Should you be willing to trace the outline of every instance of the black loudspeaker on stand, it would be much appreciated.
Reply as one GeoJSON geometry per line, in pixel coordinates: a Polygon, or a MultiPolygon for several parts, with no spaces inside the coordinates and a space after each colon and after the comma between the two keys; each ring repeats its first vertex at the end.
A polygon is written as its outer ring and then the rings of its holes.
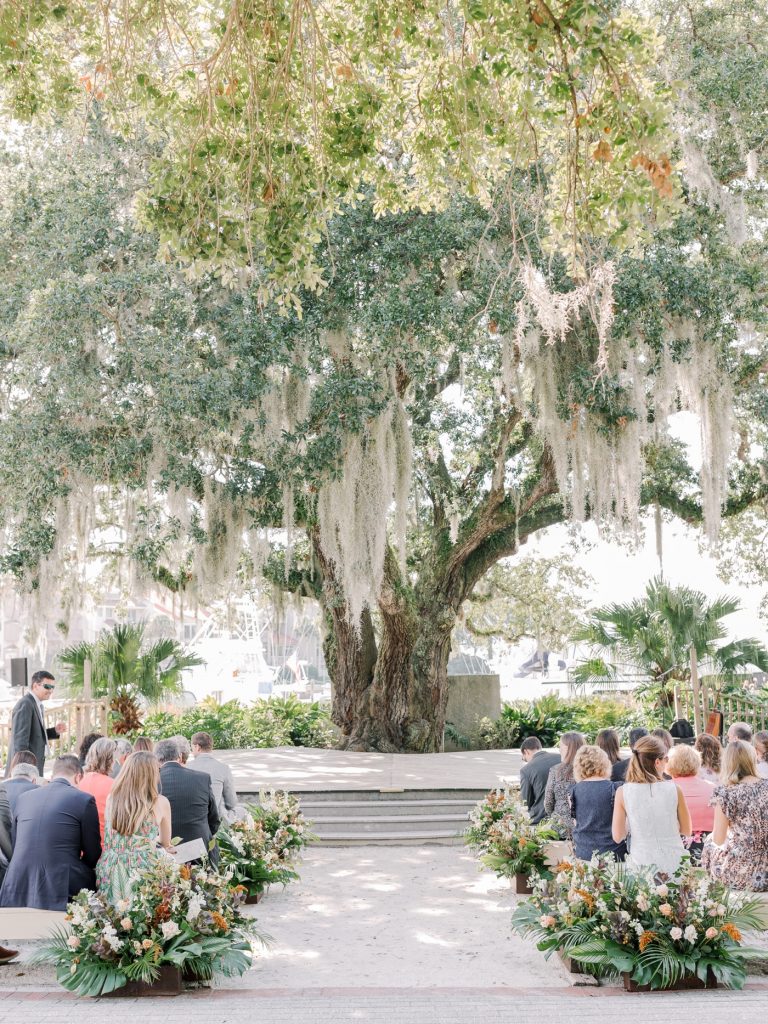
{"type": "Polygon", "coordinates": [[[27,658],[12,658],[10,663],[11,665],[11,683],[12,687],[26,687],[28,684],[28,679],[27,658]]]}

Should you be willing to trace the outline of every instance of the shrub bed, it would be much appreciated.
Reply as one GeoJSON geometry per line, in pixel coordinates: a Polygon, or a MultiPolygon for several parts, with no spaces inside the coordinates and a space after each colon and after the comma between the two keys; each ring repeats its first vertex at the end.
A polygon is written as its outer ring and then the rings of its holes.
{"type": "Polygon", "coordinates": [[[329,747],[333,745],[334,733],[327,706],[317,703],[302,703],[294,697],[283,698],[271,697],[246,706],[235,700],[220,705],[210,698],[182,713],[159,712],[146,716],[141,731],[154,740],[180,735],[189,736],[198,731],[210,733],[216,749],[264,748],[290,745],[310,747],[329,747]]]}

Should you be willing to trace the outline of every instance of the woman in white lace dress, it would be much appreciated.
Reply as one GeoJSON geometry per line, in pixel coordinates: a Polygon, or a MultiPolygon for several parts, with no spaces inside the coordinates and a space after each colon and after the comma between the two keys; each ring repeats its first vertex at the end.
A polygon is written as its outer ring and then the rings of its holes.
{"type": "Polygon", "coordinates": [[[668,876],[674,875],[686,850],[681,837],[691,835],[691,818],[684,796],[679,786],[662,778],[667,762],[667,751],[664,743],[656,736],[647,736],[636,742],[627,772],[625,785],[617,791],[615,798],[612,831],[614,841],[619,843],[629,835],[630,851],[625,863],[630,868],[652,868],[668,876]]]}

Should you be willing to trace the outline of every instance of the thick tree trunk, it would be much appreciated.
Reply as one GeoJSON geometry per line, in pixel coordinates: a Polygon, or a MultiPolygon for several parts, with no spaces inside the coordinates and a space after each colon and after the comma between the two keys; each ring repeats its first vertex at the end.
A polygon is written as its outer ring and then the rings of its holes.
{"type": "MultiPolygon", "coordinates": [[[[350,749],[390,752],[436,752],[442,747],[447,699],[447,667],[452,632],[459,604],[443,591],[431,585],[427,593],[416,593],[401,579],[393,553],[388,553],[385,577],[378,603],[379,637],[372,683],[348,701],[354,707],[354,723],[345,746],[350,749]]],[[[433,574],[428,571],[421,575],[434,582],[433,574]]]]}
{"type": "Polygon", "coordinates": [[[366,715],[377,656],[376,638],[370,612],[365,608],[358,629],[350,620],[342,589],[335,576],[333,564],[326,559],[315,534],[312,538],[316,563],[320,570],[322,589],[319,595],[325,618],[326,632],[323,644],[324,657],[332,685],[332,697],[331,718],[341,731],[341,746],[346,746],[355,724],[362,715],[366,715]]]}

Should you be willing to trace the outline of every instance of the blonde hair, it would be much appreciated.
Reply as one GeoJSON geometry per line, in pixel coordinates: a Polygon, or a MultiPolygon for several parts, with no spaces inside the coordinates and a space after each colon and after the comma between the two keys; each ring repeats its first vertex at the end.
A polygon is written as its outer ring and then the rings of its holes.
{"type": "Polygon", "coordinates": [[[609,779],[611,774],[611,762],[606,752],[596,745],[584,745],[579,748],[574,759],[573,766],[574,779],[577,783],[586,779],[599,778],[609,779]]]}
{"type": "Polygon", "coordinates": [[[562,760],[563,764],[572,764],[578,750],[584,745],[585,741],[583,734],[574,731],[563,733],[560,739],[560,744],[564,745],[565,751],[562,760]]]}
{"type": "Polygon", "coordinates": [[[668,773],[674,777],[686,777],[698,775],[701,767],[701,758],[698,752],[692,747],[685,744],[680,744],[673,747],[669,755],[668,768],[668,773]]]}
{"type": "Polygon", "coordinates": [[[108,818],[111,828],[122,835],[134,835],[152,812],[159,793],[160,773],[157,758],[150,752],[139,751],[132,754],[127,758],[108,798],[108,818]]]}
{"type": "Polygon", "coordinates": [[[94,772],[109,776],[114,764],[116,749],[115,741],[103,736],[92,744],[87,753],[84,768],[84,772],[94,772]]]}
{"type": "Polygon", "coordinates": [[[725,749],[722,761],[721,780],[724,785],[738,785],[744,778],[757,776],[757,764],[755,751],[751,744],[742,740],[735,740],[730,742],[725,749]]]}
{"type": "Polygon", "coordinates": [[[654,783],[662,780],[656,768],[655,761],[666,758],[667,748],[663,740],[656,736],[648,735],[638,740],[633,749],[631,758],[626,775],[626,782],[635,783],[654,783]]]}

